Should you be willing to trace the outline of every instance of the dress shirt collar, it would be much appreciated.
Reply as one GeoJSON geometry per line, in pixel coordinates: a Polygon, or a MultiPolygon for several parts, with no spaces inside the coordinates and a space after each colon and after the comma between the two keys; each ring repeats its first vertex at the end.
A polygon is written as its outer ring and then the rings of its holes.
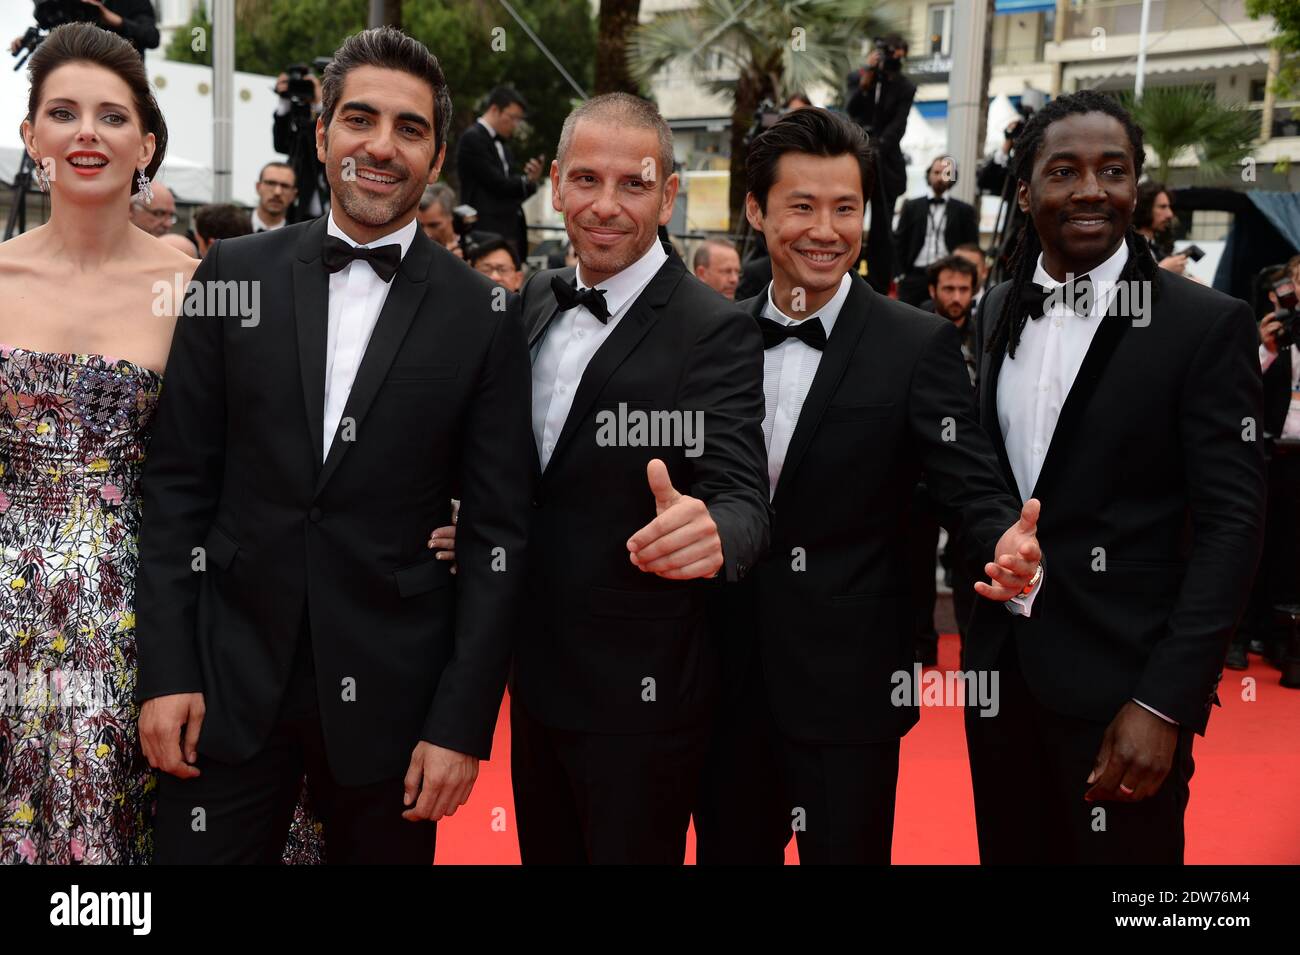
{"type": "Polygon", "coordinates": [[[408,251],[414,239],[419,222],[413,218],[408,224],[369,243],[358,243],[350,237],[336,224],[331,211],[328,216],[327,229],[327,234],[341,239],[353,247],[377,248],[384,245],[396,243],[401,246],[401,253],[403,258],[408,251]]]}
{"type": "Polygon", "coordinates": [[[940,194],[932,187],[928,187],[927,192],[927,198],[931,200],[937,199],[942,203],[946,203],[946,194],[940,194]]]}
{"type": "MultiPolygon", "coordinates": [[[[1109,288],[1117,282],[1129,255],[1127,241],[1122,241],[1114,254],[1087,273],[1095,286],[1109,288]]],[[[1052,277],[1045,269],[1043,253],[1039,253],[1033,281],[1040,286],[1049,290],[1065,284],[1052,277]]],[[[1073,280],[1077,282],[1083,275],[1074,275],[1073,280]]]]}
{"type": "MultiPolygon", "coordinates": [[[[852,283],[850,273],[846,272],[842,277],[840,285],[835,294],[823,307],[802,321],[820,318],[828,340],[840,312],[851,290],[852,283]]],[[[774,283],[769,283],[767,290],[767,300],[762,313],[764,317],[783,325],[793,325],[797,320],[788,316],[778,308],[772,296],[774,283]]]]}
{"type": "Polygon", "coordinates": [[[487,121],[484,117],[478,117],[477,122],[485,128],[491,137],[494,141],[501,139],[495,130],[487,121]]]}
{"type": "MultiPolygon", "coordinates": [[[[656,237],[644,254],[636,261],[619,272],[595,286],[605,291],[606,304],[611,316],[618,314],[640,290],[646,286],[668,259],[668,254],[656,237]]],[[[578,289],[591,288],[582,278],[582,268],[580,263],[575,269],[575,280],[578,289]]]]}

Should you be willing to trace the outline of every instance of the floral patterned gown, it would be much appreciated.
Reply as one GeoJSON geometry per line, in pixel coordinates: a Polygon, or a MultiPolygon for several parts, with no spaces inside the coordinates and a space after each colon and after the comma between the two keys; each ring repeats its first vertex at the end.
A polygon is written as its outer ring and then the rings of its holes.
{"type": "MultiPolygon", "coordinates": [[[[160,374],[129,361],[100,356],[47,353],[0,345],[0,863],[147,863],[151,857],[155,777],[139,748],[135,700],[136,649],[133,606],[140,508],[138,490],[150,425],[162,385],[160,374]]],[[[287,862],[318,862],[323,851],[316,828],[300,803],[285,854],[287,862]]]]}

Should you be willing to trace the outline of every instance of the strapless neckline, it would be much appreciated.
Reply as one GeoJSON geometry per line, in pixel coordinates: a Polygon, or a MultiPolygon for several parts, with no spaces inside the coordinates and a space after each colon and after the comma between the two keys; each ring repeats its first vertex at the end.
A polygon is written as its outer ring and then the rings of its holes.
{"type": "Polygon", "coordinates": [[[71,353],[47,351],[0,343],[0,359],[15,353],[33,355],[38,357],[59,359],[71,364],[82,365],[94,364],[118,370],[123,366],[127,366],[140,377],[147,377],[162,381],[162,373],[126,358],[118,358],[98,353],[71,353]]]}

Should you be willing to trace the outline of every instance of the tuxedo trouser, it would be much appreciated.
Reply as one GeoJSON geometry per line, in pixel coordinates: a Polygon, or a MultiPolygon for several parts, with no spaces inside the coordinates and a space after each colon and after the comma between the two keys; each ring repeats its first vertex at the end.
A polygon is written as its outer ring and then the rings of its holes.
{"type": "Polygon", "coordinates": [[[1183,864],[1184,818],[1193,768],[1191,730],[1180,728],[1171,770],[1156,794],[1138,802],[1085,802],[1083,794],[1108,724],[1059,714],[1041,705],[1032,695],[1021,670],[1013,636],[1008,636],[999,656],[998,712],[985,718],[976,707],[968,707],[965,715],[981,864],[1183,864]]]}
{"type": "Polygon", "coordinates": [[[724,669],[722,699],[716,714],[694,814],[697,865],[783,865],[785,847],[792,835],[791,817],[780,781],[775,749],[775,731],[756,653],[751,647],[736,647],[723,663],[737,662],[734,670],[724,669]]]}
{"type": "Polygon", "coordinates": [[[899,760],[900,740],[896,738],[863,743],[813,743],[790,739],[778,733],[776,751],[787,807],[786,824],[794,828],[801,865],[845,864],[890,865],[899,760]]]}
{"type": "Polygon", "coordinates": [[[309,634],[304,620],[287,691],[271,735],[256,756],[235,765],[198,755],[199,776],[185,781],[160,772],[155,833],[155,862],[159,864],[273,864],[279,862],[305,774],[312,807],[322,826],[328,864],[395,864],[432,865],[437,825],[432,821],[411,822],[403,819],[404,778],[400,776],[357,787],[338,784],[330,770],[322,734],[309,634]]]}
{"type": "Polygon", "coordinates": [[[937,598],[936,561],[940,531],[940,526],[935,506],[923,483],[914,489],[907,539],[907,552],[910,610],[917,658],[936,653],[939,636],[935,624],[935,613],[937,598]]]}
{"type": "Polygon", "coordinates": [[[709,737],[708,723],[671,731],[621,735],[588,733],[554,728],[539,723],[513,695],[511,699],[511,774],[522,864],[654,864],[679,865],[683,862],[690,815],[697,796],[700,772],[709,737]]]}

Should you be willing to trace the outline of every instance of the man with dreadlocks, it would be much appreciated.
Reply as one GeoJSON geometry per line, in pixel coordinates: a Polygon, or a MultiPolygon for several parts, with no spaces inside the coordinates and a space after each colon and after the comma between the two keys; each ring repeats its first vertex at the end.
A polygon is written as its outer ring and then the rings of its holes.
{"type": "Polygon", "coordinates": [[[981,367],[981,416],[1012,487],[1043,502],[1039,532],[1047,575],[1031,616],[1013,616],[979,601],[965,648],[966,668],[1000,673],[1000,708],[994,717],[969,708],[966,719],[981,859],[985,863],[1182,863],[1193,735],[1204,733],[1230,639],[1246,601],[1261,542],[1265,485],[1259,426],[1263,406],[1254,323],[1248,305],[1156,266],[1147,243],[1131,226],[1143,161],[1142,131],[1115,100],[1091,90],[1059,98],[1034,115],[1020,136],[1014,168],[1019,206],[1026,216],[1008,280],[989,292],[985,310],[989,342],[981,367]]]}

